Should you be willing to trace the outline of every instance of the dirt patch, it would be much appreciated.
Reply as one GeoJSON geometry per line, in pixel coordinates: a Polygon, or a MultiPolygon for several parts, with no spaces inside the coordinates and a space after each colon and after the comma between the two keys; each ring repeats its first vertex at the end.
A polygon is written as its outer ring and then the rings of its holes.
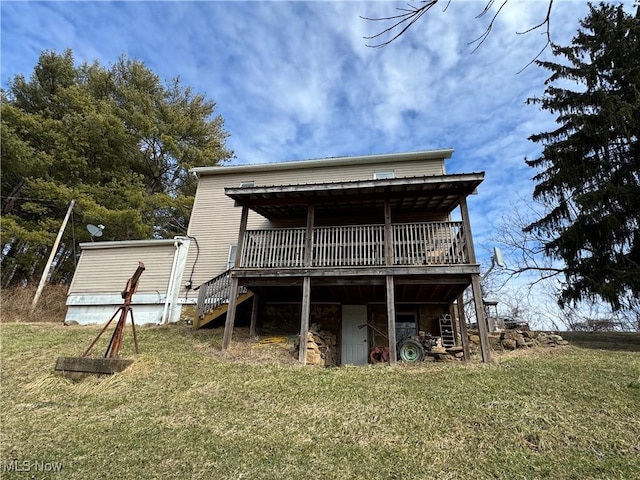
{"type": "Polygon", "coordinates": [[[297,353],[294,349],[295,336],[268,335],[251,337],[248,328],[234,328],[232,340],[227,350],[221,349],[224,327],[199,330],[193,333],[196,338],[203,341],[198,348],[204,355],[211,356],[226,361],[248,364],[269,364],[288,365],[297,363],[297,353]]]}

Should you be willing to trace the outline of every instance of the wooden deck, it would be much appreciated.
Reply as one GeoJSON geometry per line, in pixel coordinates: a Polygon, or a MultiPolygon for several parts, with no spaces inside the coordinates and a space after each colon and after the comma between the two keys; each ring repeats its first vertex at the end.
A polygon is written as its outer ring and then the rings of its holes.
{"type": "MultiPolygon", "coordinates": [[[[464,241],[462,222],[432,222],[428,223],[408,223],[392,225],[393,238],[392,245],[393,258],[392,265],[397,266],[428,265],[457,265],[469,263],[469,257],[464,241]]],[[[311,252],[311,267],[337,267],[382,266],[386,264],[385,255],[386,251],[384,225],[369,225],[314,227],[312,231],[311,252]]],[[[307,239],[307,229],[303,228],[249,230],[245,232],[241,258],[239,264],[240,268],[292,268],[305,266],[305,258],[307,239]]]]}

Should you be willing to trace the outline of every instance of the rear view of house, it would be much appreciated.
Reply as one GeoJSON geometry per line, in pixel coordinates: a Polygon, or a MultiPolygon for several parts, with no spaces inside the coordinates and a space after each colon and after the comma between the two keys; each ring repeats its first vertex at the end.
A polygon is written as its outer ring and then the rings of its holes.
{"type": "MultiPolygon", "coordinates": [[[[462,292],[472,284],[484,359],[489,355],[479,282],[479,267],[475,257],[466,198],[477,190],[485,173],[445,174],[445,159],[450,158],[452,150],[429,151],[264,164],[194,168],[200,179],[188,233],[197,243],[197,249],[190,248],[184,282],[192,289],[187,295],[198,293],[198,313],[193,326],[199,328],[224,317],[225,327],[223,349],[229,345],[238,315],[249,315],[252,334],[263,324],[284,329],[293,324],[301,339],[306,339],[310,323],[318,323],[337,337],[341,364],[366,364],[374,347],[388,348],[391,364],[396,361],[396,343],[402,337],[422,331],[441,337],[446,346],[466,341],[466,323],[454,305],[462,306],[462,292]],[[238,308],[251,302],[251,308],[238,308]]],[[[300,348],[300,362],[306,362],[306,348],[300,348]]]]}

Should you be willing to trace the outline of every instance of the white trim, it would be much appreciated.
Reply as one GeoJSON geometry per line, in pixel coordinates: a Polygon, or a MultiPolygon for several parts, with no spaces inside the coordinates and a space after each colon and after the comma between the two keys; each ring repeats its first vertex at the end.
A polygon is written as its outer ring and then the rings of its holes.
{"type": "Polygon", "coordinates": [[[136,247],[155,246],[172,245],[176,242],[184,243],[185,239],[181,237],[177,237],[174,239],[162,239],[140,240],[111,241],[97,242],[84,242],[79,244],[80,248],[84,250],[102,249],[121,248],[136,247]]]}
{"type": "MultiPolygon", "coordinates": [[[[121,306],[124,301],[121,294],[110,294],[76,293],[68,295],[66,302],[66,306],[83,305],[111,305],[121,306]]],[[[132,296],[132,305],[141,304],[152,304],[163,305],[166,299],[166,293],[156,292],[158,293],[137,293],[132,296]]]]}
{"type": "Polygon", "coordinates": [[[337,157],[321,159],[299,160],[295,161],[240,165],[217,166],[203,167],[194,167],[188,171],[201,175],[221,175],[242,172],[252,172],[301,169],[335,166],[344,166],[358,164],[373,164],[410,161],[442,159],[447,159],[451,157],[453,153],[453,149],[443,149],[439,150],[434,150],[388,154],[384,154],[348,157],[337,157]]]}

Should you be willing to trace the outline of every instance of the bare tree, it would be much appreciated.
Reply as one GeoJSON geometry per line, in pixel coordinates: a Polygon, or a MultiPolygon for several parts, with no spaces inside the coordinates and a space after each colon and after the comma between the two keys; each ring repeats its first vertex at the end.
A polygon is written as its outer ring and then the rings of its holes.
{"type": "MultiPolygon", "coordinates": [[[[381,17],[360,16],[365,20],[382,23],[386,26],[382,30],[375,34],[364,38],[371,41],[367,46],[374,48],[385,47],[399,38],[417,22],[424,15],[438,4],[444,4],[443,11],[446,11],[453,0],[421,0],[416,3],[407,3],[406,6],[396,8],[397,14],[381,17]]],[[[489,23],[481,35],[468,43],[475,44],[474,52],[485,41],[492,31],[498,17],[510,0],[502,0],[498,3],[494,0],[486,0],[483,9],[476,15],[477,19],[490,16],[489,23]],[[498,5],[491,15],[492,6],[498,5]]],[[[547,0],[547,8],[546,13],[540,22],[516,34],[523,34],[542,29],[546,36],[546,44],[527,66],[535,61],[551,43],[551,35],[550,26],[551,12],[554,0],[547,0]]]]}
{"type": "Polygon", "coordinates": [[[629,296],[620,299],[623,306],[619,311],[615,311],[600,299],[595,297],[572,303],[564,303],[561,308],[558,302],[564,279],[564,265],[556,260],[545,255],[543,245],[547,239],[534,232],[525,231],[525,227],[540,213],[541,205],[521,198],[517,205],[513,205],[510,212],[502,217],[498,225],[497,234],[490,240],[502,249],[506,264],[505,268],[492,271],[490,278],[484,280],[483,286],[501,301],[501,315],[510,316],[521,315],[536,327],[545,326],[556,329],[577,330],[609,330],[640,331],[640,299],[629,296]]]}

